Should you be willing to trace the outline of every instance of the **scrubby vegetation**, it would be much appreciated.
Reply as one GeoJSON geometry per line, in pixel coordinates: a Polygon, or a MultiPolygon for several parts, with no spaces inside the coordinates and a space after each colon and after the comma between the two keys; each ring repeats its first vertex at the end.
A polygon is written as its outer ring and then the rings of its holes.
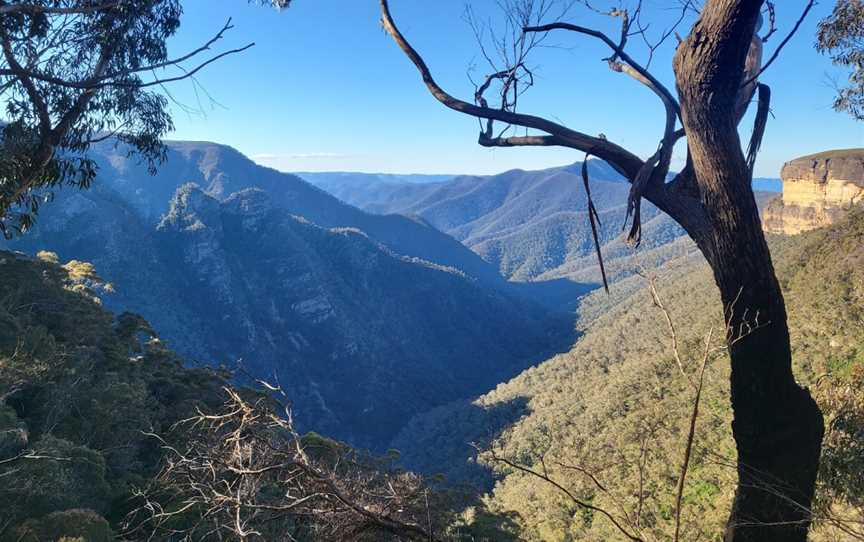
{"type": "Polygon", "coordinates": [[[132,488],[143,484],[156,468],[161,454],[158,445],[143,432],[163,431],[198,407],[218,406],[222,376],[208,370],[183,368],[178,357],[163,345],[143,320],[129,313],[115,318],[93,300],[92,269],[82,277],[75,273],[86,267],[76,262],[71,271],[56,264],[50,254],[34,261],[6,251],[0,254],[0,269],[4,275],[0,290],[0,399],[0,536],[4,540],[55,540],[61,536],[91,540],[109,540],[109,523],[114,524],[128,512],[132,488]]]}
{"type": "Polygon", "coordinates": [[[396,467],[397,452],[379,458],[314,433],[300,435],[295,429],[286,398],[267,385],[258,391],[230,386],[228,371],[188,368],[159,338],[144,319],[128,312],[116,317],[102,308],[96,293],[105,293],[104,284],[90,264],[74,261],[61,266],[57,254],[42,252],[32,259],[18,253],[0,252],[0,267],[5,279],[0,286],[0,447],[0,541],[202,540],[211,537],[223,540],[274,540],[289,535],[298,540],[400,540],[461,539],[479,532],[498,533],[507,528],[507,522],[491,516],[473,494],[448,488],[396,467]],[[470,524],[457,513],[470,505],[470,524]]]}
{"type": "MultiPolygon", "coordinates": [[[[582,300],[581,323],[584,335],[571,351],[528,370],[469,405],[415,420],[398,439],[407,457],[430,449],[421,467],[469,473],[478,484],[489,480],[475,462],[494,470],[499,478],[486,500],[492,510],[516,516],[522,539],[540,541],[617,540],[625,537],[606,516],[578,504],[560,488],[532,474],[513,467],[525,467],[546,475],[581,501],[609,512],[626,530],[644,540],[672,540],[675,524],[676,494],[694,397],[693,386],[703,358],[706,334],[714,328],[714,346],[724,338],[721,306],[708,269],[697,255],[685,255],[656,272],[658,291],[674,322],[686,378],[676,364],[664,315],[654,304],[645,279],[637,276],[619,281],[609,297],[599,291],[582,300]],[[468,442],[482,442],[490,433],[494,438],[478,459],[472,459],[468,442]],[[504,429],[495,423],[498,413],[516,409],[517,422],[504,429]],[[442,456],[459,449],[461,462],[442,456]],[[447,420],[443,424],[430,423],[431,418],[447,420]]],[[[863,481],[860,467],[864,429],[864,352],[864,211],[858,210],[841,225],[793,237],[774,237],[770,241],[789,310],[797,375],[811,388],[827,418],[817,502],[814,508],[815,540],[847,540],[860,531],[863,481]]],[[[707,365],[694,446],[682,498],[681,540],[719,540],[733,495],[736,475],[728,396],[729,364],[724,351],[717,349],[707,365]]]]}

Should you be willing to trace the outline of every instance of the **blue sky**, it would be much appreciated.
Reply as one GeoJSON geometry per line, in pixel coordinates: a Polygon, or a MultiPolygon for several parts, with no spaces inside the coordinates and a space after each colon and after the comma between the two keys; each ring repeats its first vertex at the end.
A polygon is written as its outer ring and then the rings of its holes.
{"type": "MultiPolygon", "coordinates": [[[[185,107],[174,105],[176,129],[170,138],[214,141],[231,145],[263,164],[287,171],[326,171],[330,170],[407,173],[494,173],[513,168],[536,169],[580,161],[581,155],[569,149],[486,149],[476,145],[477,121],[445,109],[425,91],[413,66],[380,27],[377,0],[295,0],[291,8],[282,12],[248,5],[242,0],[187,0],[182,27],[170,45],[177,54],[208,40],[230,16],[236,26],[217,47],[230,48],[254,41],[254,48],[211,65],[198,78],[200,89],[187,82],[170,87],[175,99],[185,107]]],[[[622,75],[611,72],[601,60],[608,53],[588,38],[565,33],[551,37],[549,43],[560,47],[540,50],[532,59],[538,82],[521,103],[520,111],[549,116],[585,133],[601,133],[643,156],[653,153],[661,134],[663,114],[658,100],[643,87],[622,75]]],[[[776,177],[783,162],[800,155],[832,148],[864,146],[864,125],[832,111],[833,80],[845,77],[812,49],[817,21],[828,13],[833,3],[827,0],[816,6],[799,32],[762,79],[773,87],[773,113],[755,174],[776,177]]],[[[391,9],[404,34],[425,57],[439,83],[455,95],[469,100],[474,91],[466,72],[473,63],[484,72],[471,30],[461,19],[466,0],[391,0],[391,9]]],[[[799,15],[805,0],[784,0],[778,8],[780,30],[766,45],[766,56],[772,52],[799,15]]],[[[673,0],[644,0],[645,10],[657,30],[673,17],[673,0]]],[[[656,56],[651,67],[657,76],[672,87],[671,44],[656,56]]],[[[571,21],[615,31],[606,20],[577,7],[570,14],[571,21]]],[[[495,18],[494,0],[471,0],[477,11],[495,18]]],[[[644,58],[644,50],[634,43],[634,56],[644,58]]],[[[680,147],[676,159],[684,158],[680,147]]]]}

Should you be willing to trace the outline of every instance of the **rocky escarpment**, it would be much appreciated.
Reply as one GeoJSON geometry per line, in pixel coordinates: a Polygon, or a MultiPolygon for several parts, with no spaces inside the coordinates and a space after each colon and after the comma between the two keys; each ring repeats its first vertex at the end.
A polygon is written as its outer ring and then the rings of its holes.
{"type": "Polygon", "coordinates": [[[766,232],[791,235],[837,222],[851,206],[864,201],[864,148],[830,151],[798,158],[785,164],[782,169],[783,193],[767,205],[763,215],[763,226],[766,232]]]}

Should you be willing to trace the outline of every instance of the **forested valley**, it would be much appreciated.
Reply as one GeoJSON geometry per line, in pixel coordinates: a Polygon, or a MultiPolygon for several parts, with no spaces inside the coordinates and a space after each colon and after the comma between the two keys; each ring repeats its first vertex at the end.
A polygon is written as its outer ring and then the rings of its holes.
{"type": "Polygon", "coordinates": [[[199,541],[608,541],[839,542],[864,540],[864,152],[862,140],[864,4],[859,1],[684,0],[666,3],[541,0],[479,0],[423,5],[397,0],[270,0],[209,3],[198,0],[0,0],[0,519],[0,542],[199,541]],[[460,140],[465,126],[480,132],[475,141],[460,140]],[[836,81],[817,87],[820,69],[836,81]]]}

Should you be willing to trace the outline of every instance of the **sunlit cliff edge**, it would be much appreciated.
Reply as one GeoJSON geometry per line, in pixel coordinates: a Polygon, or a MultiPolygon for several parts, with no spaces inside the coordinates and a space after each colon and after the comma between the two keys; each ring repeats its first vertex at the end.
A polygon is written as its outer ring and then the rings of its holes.
{"type": "Polygon", "coordinates": [[[770,202],[763,213],[763,226],[766,232],[792,235],[835,223],[843,216],[850,207],[864,201],[864,149],[842,149],[823,152],[798,158],[784,164],[781,173],[783,184],[782,194],[770,202]]]}

